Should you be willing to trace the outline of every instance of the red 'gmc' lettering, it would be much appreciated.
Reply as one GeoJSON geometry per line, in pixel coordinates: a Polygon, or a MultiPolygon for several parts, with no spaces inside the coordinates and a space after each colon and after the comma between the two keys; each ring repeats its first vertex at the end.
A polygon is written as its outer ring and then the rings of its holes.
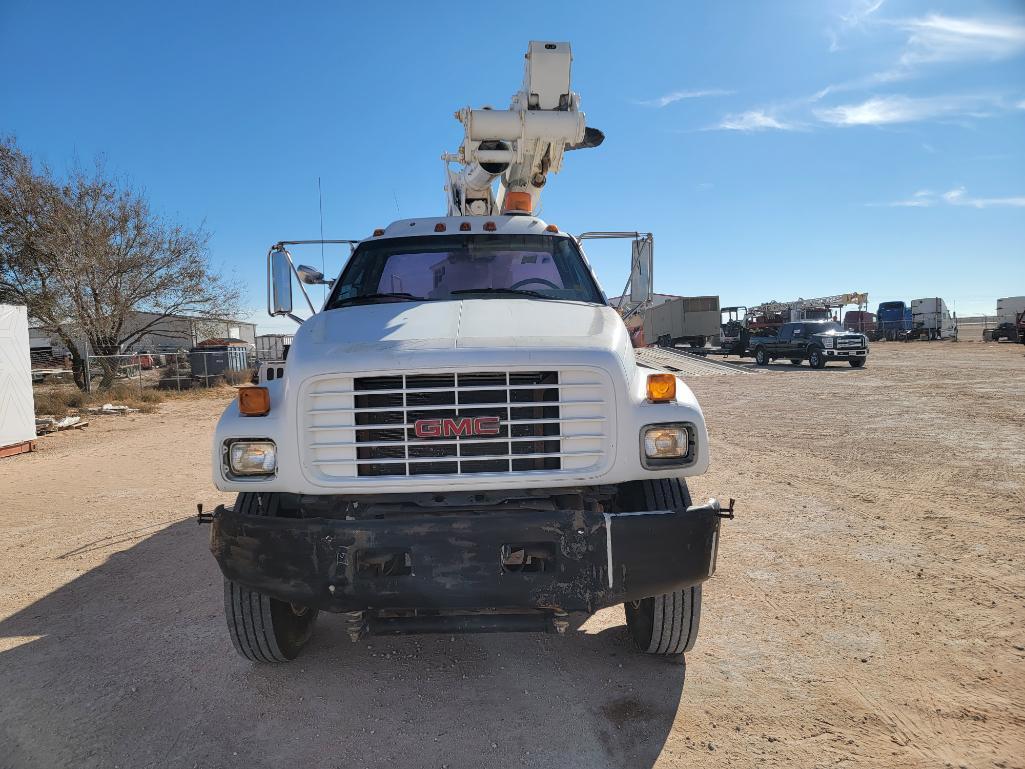
{"type": "Polygon", "coordinates": [[[468,417],[425,419],[414,421],[414,433],[419,438],[459,437],[466,436],[497,436],[500,431],[500,417],[468,417]]]}

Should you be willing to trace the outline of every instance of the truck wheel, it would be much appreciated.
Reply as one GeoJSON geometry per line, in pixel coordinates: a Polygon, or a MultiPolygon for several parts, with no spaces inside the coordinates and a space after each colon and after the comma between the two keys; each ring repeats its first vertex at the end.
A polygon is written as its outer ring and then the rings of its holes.
{"type": "Polygon", "coordinates": [[[808,361],[809,359],[809,365],[814,369],[819,369],[824,368],[826,364],[826,360],[825,356],[821,350],[817,348],[812,348],[809,352],[808,361]]]}
{"type": "MultiPolygon", "coordinates": [[[[636,646],[643,652],[664,655],[678,655],[692,649],[697,639],[700,619],[702,588],[701,584],[668,593],[629,602],[624,605],[628,630],[636,646]]],[[[685,510],[692,502],[685,481],[675,478],[634,482],[621,486],[622,499],[630,510],[685,510]]]]}
{"type": "Polygon", "coordinates": [[[849,359],[849,363],[851,367],[855,368],[859,368],[864,367],[868,359],[864,357],[857,357],[849,359]]]}
{"type": "Polygon", "coordinates": [[[652,654],[677,655],[691,650],[696,642],[699,627],[702,593],[701,584],[670,593],[626,603],[625,608],[628,629],[635,644],[641,651],[652,654]]]}
{"type": "Polygon", "coordinates": [[[764,347],[758,347],[755,352],[755,360],[757,365],[761,366],[765,366],[769,364],[770,360],[768,356],[767,352],[764,347]]]}
{"type": "MultiPolygon", "coordinates": [[[[288,662],[296,658],[311,636],[319,610],[309,607],[299,606],[272,598],[225,579],[224,584],[224,603],[227,626],[234,647],[240,655],[253,662],[272,663],[288,662]]],[[[234,508],[244,514],[276,516],[280,500],[275,494],[239,493],[234,508]]]]}
{"type": "Polygon", "coordinates": [[[799,359],[790,359],[790,363],[795,366],[799,366],[803,363],[802,359],[797,358],[799,359]]]}

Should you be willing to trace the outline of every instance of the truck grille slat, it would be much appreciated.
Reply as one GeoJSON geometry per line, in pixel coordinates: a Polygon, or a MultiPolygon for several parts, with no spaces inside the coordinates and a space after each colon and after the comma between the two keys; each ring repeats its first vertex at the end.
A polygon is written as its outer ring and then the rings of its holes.
{"type": "MultiPolygon", "coordinates": [[[[535,423],[546,424],[555,424],[569,422],[607,422],[607,418],[603,416],[589,416],[591,417],[544,419],[517,419],[515,427],[519,427],[535,423]]],[[[371,429],[386,428],[390,429],[399,428],[414,428],[413,423],[403,424],[380,423],[376,424],[361,424],[360,429],[371,429]]],[[[311,426],[306,429],[310,431],[350,430],[352,425],[323,425],[321,426],[311,426]]]]}
{"type": "MultiPolygon", "coordinates": [[[[568,457],[600,456],[603,452],[598,451],[568,452],[560,452],[556,451],[549,453],[536,453],[516,455],[503,452],[499,454],[482,456],[488,459],[517,460],[568,457]]],[[[356,460],[356,464],[393,464],[435,462],[434,458],[427,457],[423,458],[388,458],[360,459],[356,460]]],[[[335,460],[314,460],[314,464],[331,464],[335,460]]],[[[474,459],[480,458],[474,455],[474,459]]],[[[455,456],[450,458],[455,460],[455,456]]]]}
{"type": "Polygon", "coordinates": [[[565,472],[592,469],[608,462],[609,424],[609,385],[602,371],[587,369],[559,370],[445,372],[317,377],[304,388],[304,463],[320,480],[335,481],[365,477],[458,476],[501,473],[565,472]],[[486,418],[486,427],[473,428],[475,418],[486,418]],[[422,421],[422,433],[417,436],[416,423],[422,421]]]}
{"type": "MultiPolygon", "coordinates": [[[[477,409],[490,408],[501,408],[510,406],[509,402],[490,402],[482,403],[462,401],[458,404],[427,406],[417,406],[418,410],[430,410],[441,411],[453,409],[453,405],[472,406],[477,409]]],[[[394,405],[368,407],[364,408],[357,404],[358,410],[362,413],[374,413],[391,412],[397,410],[394,405]]],[[[604,400],[583,400],[581,401],[563,401],[561,405],[604,405],[604,400]]],[[[336,409],[310,409],[313,413],[334,412],[336,409]]],[[[363,396],[356,396],[357,399],[363,396]]]]}
{"type": "MultiPolygon", "coordinates": [[[[401,431],[398,431],[400,437],[389,440],[383,440],[375,442],[359,439],[354,442],[321,442],[308,444],[313,448],[351,447],[361,446],[370,448],[386,446],[429,447],[438,444],[421,439],[406,442],[401,436],[401,431]]],[[[484,444],[528,443],[537,442],[539,438],[532,436],[513,436],[505,438],[464,438],[459,441],[459,445],[484,444]]],[[[549,435],[544,436],[546,441],[604,439],[608,437],[604,434],[562,435],[557,434],[549,435]]]]}

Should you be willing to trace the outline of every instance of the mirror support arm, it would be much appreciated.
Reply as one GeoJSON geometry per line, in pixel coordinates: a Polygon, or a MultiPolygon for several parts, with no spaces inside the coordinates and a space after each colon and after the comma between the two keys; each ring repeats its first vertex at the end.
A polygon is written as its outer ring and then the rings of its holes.
{"type": "MultiPolygon", "coordinates": [[[[274,252],[279,251],[283,253],[287,260],[292,274],[298,283],[312,314],[316,314],[316,310],[303,283],[300,279],[290,253],[283,243],[277,243],[268,252],[268,274],[270,276],[272,256],[274,252]]],[[[271,281],[268,279],[268,314],[274,315],[273,311],[272,290],[271,281]]],[[[288,316],[295,320],[297,317],[288,312],[288,316]]]]}
{"type": "MultiPolygon", "coordinates": [[[[272,255],[277,251],[283,252],[287,260],[292,274],[296,279],[312,313],[316,314],[316,310],[300,277],[287,246],[292,245],[337,244],[349,244],[351,254],[360,240],[342,239],[340,240],[308,240],[280,241],[271,246],[267,255],[267,267],[268,275],[267,296],[268,314],[274,317],[273,306],[271,272],[272,255]]],[[[303,319],[291,313],[285,314],[299,324],[303,324],[303,319]]]]}

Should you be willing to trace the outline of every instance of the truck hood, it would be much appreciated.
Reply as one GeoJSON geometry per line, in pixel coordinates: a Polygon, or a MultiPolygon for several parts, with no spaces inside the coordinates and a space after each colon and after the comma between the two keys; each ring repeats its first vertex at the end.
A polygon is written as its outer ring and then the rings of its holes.
{"type": "Polygon", "coordinates": [[[453,301],[384,303],[336,309],[319,313],[304,323],[296,334],[294,346],[316,345],[330,347],[330,354],[344,355],[368,351],[411,352],[415,350],[533,348],[559,348],[617,350],[627,338],[623,322],[613,308],[586,303],[555,300],[490,298],[453,301]]]}

